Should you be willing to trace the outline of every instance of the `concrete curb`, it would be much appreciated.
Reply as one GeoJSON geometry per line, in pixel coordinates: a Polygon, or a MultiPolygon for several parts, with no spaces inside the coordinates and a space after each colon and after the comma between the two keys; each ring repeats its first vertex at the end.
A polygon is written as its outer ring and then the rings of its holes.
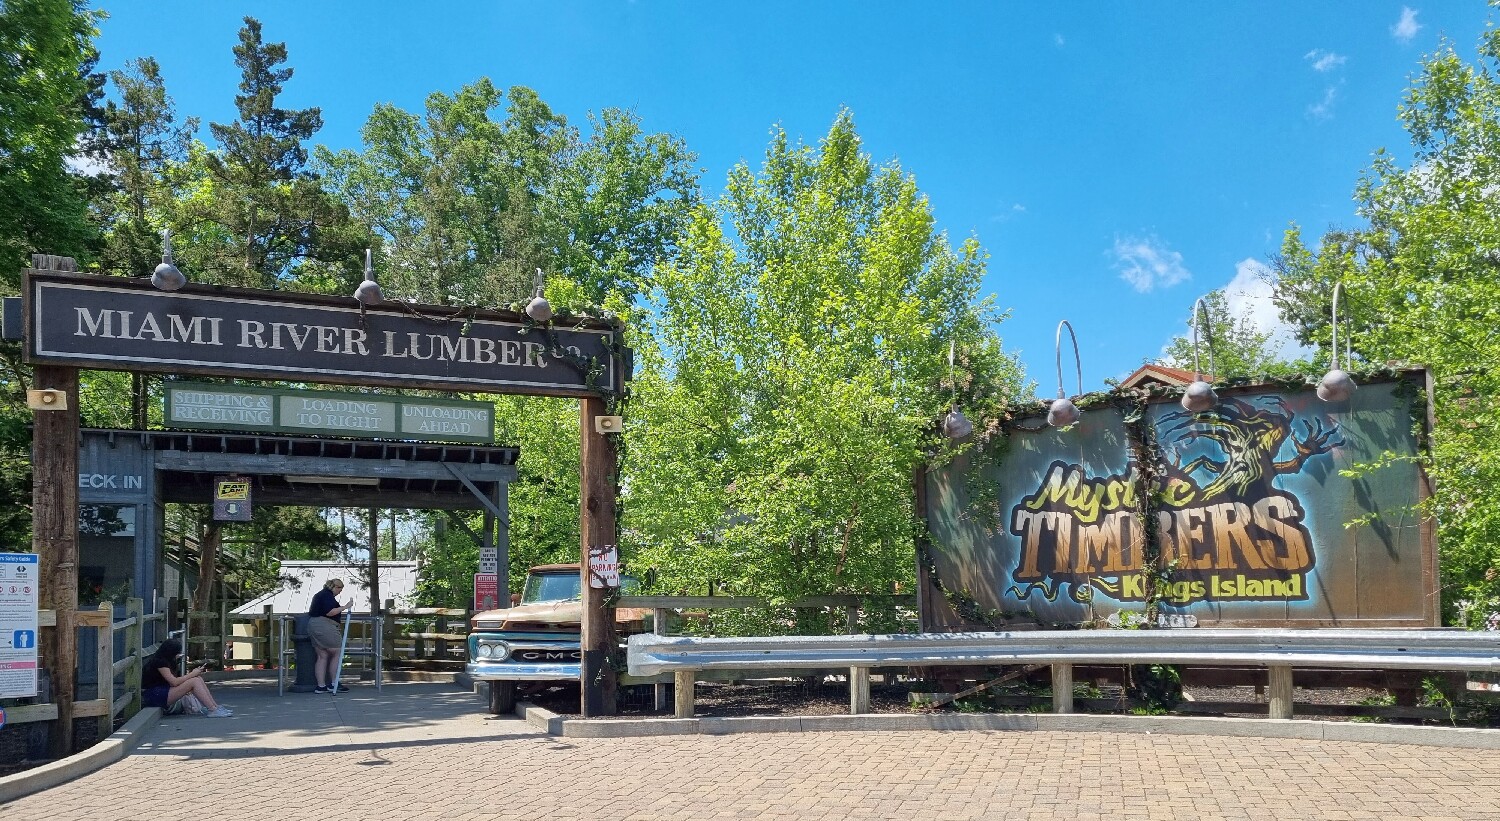
{"type": "Polygon", "coordinates": [[[5,804],[17,798],[49,788],[80,777],[121,759],[141,742],[146,733],[158,724],[160,717],[160,708],[143,709],[110,736],[79,753],[23,772],[0,778],[0,804],[5,804]]]}
{"type": "Polygon", "coordinates": [[[730,718],[699,717],[695,718],[591,719],[567,718],[526,702],[517,703],[516,715],[549,735],[574,738],[613,738],[650,736],[859,731],[1016,731],[1103,732],[1271,738],[1288,738],[1500,750],[1500,730],[1380,724],[1241,718],[1075,714],[993,714],[959,713],[744,717],[730,718]]]}

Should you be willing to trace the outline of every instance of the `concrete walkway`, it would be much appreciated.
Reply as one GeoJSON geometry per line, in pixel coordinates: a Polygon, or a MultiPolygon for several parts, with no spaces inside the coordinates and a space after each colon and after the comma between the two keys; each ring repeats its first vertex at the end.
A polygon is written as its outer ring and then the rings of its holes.
{"type": "Polygon", "coordinates": [[[344,695],[276,694],[274,682],[238,681],[214,685],[214,692],[237,711],[233,718],[166,717],[128,757],[93,774],[0,807],[0,818],[30,821],[232,819],[239,821],[470,819],[1068,819],[1143,818],[1180,819],[1500,819],[1500,755],[1496,751],[1303,739],[1038,731],[857,731],[611,738],[551,737],[515,718],[489,716],[481,696],[443,684],[388,684],[381,693],[362,683],[344,695]]]}

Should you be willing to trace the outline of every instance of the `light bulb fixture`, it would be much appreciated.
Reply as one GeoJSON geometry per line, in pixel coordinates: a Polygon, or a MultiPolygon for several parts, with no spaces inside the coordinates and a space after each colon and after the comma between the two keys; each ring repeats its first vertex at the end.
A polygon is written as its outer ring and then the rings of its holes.
{"type": "MultiPolygon", "coordinates": [[[[1332,295],[1332,322],[1331,369],[1318,383],[1316,393],[1321,400],[1329,402],[1340,402],[1348,400],[1356,389],[1357,385],[1346,371],[1339,366],[1338,349],[1339,298],[1342,288],[1342,282],[1335,284],[1332,295]]],[[[1345,367],[1349,365],[1351,354],[1347,333],[1346,344],[1345,367]]]]}
{"type": "Polygon", "coordinates": [[[1218,398],[1211,386],[1203,377],[1199,355],[1199,331],[1201,327],[1207,339],[1208,355],[1211,375],[1214,370],[1211,329],[1208,321],[1207,308],[1203,298],[1199,298],[1195,303],[1190,321],[1193,348],[1195,381],[1186,388],[1181,400],[1182,407],[1189,412],[1200,413],[1209,410],[1218,403],[1218,398]]]}
{"type": "Polygon", "coordinates": [[[534,294],[525,307],[525,313],[532,319],[538,322],[545,322],[553,318],[553,312],[549,302],[543,295],[544,277],[542,270],[537,267],[535,282],[534,294]]]}
{"type": "Polygon", "coordinates": [[[181,289],[186,283],[186,277],[173,263],[170,228],[163,231],[163,261],[154,270],[151,276],[152,285],[160,290],[167,291],[175,291],[181,289]]]}
{"type": "Polygon", "coordinates": [[[363,306],[367,306],[377,304],[383,301],[383,294],[378,284],[375,280],[372,266],[371,249],[367,248],[365,252],[364,275],[362,283],[357,287],[353,295],[356,300],[363,306]]]}
{"type": "Polygon", "coordinates": [[[1081,412],[1067,396],[1063,384],[1061,346],[1061,334],[1064,327],[1068,330],[1074,352],[1079,394],[1082,394],[1081,381],[1081,360],[1074,330],[1068,320],[1061,320],[1057,328],[1056,339],[1056,361],[1059,386],[1056,399],[1050,403],[1046,422],[1053,427],[1065,427],[1075,423],[1081,418],[1081,412]]]}
{"type": "Polygon", "coordinates": [[[943,419],[942,428],[944,435],[953,440],[962,440],[973,433],[973,424],[961,412],[956,401],[956,381],[954,373],[956,345],[955,341],[950,341],[950,348],[948,361],[950,382],[950,409],[943,419]]]}

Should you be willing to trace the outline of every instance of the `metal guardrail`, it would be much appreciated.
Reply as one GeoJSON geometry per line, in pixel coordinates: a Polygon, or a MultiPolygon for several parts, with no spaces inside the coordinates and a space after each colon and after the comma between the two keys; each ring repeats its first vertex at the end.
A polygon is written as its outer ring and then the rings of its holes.
{"type": "Polygon", "coordinates": [[[691,715],[691,694],[694,671],[720,669],[787,669],[850,668],[851,713],[868,711],[868,670],[883,667],[1051,664],[1055,711],[1072,711],[1072,664],[1148,664],[1247,665],[1268,667],[1270,675],[1270,713],[1273,718],[1291,718],[1292,667],[1327,667],[1479,672],[1500,672],[1500,633],[1451,630],[1384,630],[1328,628],[1319,630],[1247,629],[1025,631],[1019,632],[723,638],[672,637],[644,634],[628,638],[628,673],[641,676],[672,672],[677,678],[677,715],[691,715]]]}

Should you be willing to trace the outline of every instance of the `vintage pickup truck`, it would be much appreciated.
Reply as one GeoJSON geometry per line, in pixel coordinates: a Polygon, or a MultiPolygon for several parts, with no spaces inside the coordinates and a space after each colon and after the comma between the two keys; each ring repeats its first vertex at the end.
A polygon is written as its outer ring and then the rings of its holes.
{"type": "MultiPolygon", "coordinates": [[[[464,670],[472,680],[489,682],[491,713],[502,714],[514,711],[518,685],[529,686],[546,682],[579,681],[581,674],[580,624],[582,616],[579,564],[535,566],[529,570],[518,606],[481,612],[472,617],[468,637],[468,660],[464,670]]],[[[650,611],[616,608],[616,628],[621,638],[646,630],[650,611]]],[[[622,587],[627,591],[636,586],[634,578],[622,577],[622,587]]]]}

